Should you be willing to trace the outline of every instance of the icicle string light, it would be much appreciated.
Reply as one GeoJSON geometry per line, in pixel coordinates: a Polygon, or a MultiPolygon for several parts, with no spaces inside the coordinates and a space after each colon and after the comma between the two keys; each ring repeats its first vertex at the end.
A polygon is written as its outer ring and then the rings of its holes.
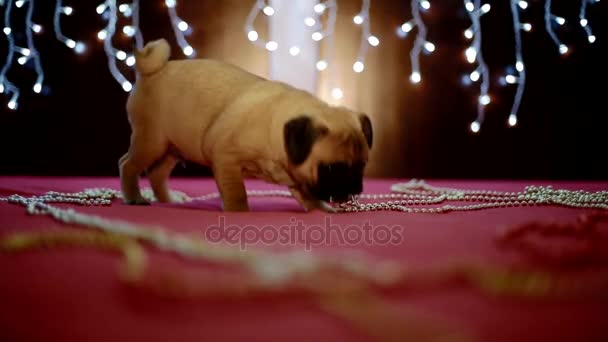
{"type": "Polygon", "coordinates": [[[523,58],[521,33],[522,29],[525,30],[525,26],[521,24],[518,5],[519,0],[510,0],[510,4],[512,15],[515,46],[515,58],[516,62],[515,66],[518,76],[508,75],[506,77],[507,81],[514,81],[509,83],[517,82],[517,88],[508,120],[508,124],[512,127],[517,124],[518,113],[526,82],[526,72],[523,58]]]}
{"type": "Polygon", "coordinates": [[[114,48],[112,41],[116,30],[117,20],[117,13],[116,0],[108,0],[97,8],[104,8],[97,12],[100,14],[107,13],[108,17],[108,22],[105,28],[102,32],[104,32],[103,39],[104,50],[106,54],[108,62],[108,67],[115,80],[120,84],[124,91],[130,92],[132,88],[132,83],[125,78],[118,68],[116,63],[116,59],[125,60],[127,57],[125,52],[114,48]]]}
{"type": "Polygon", "coordinates": [[[378,46],[380,42],[378,38],[371,34],[371,21],[369,13],[371,0],[363,0],[361,10],[358,14],[353,17],[354,24],[362,26],[361,38],[360,45],[357,57],[355,62],[353,65],[353,69],[357,74],[363,71],[365,67],[365,60],[368,49],[370,45],[374,47],[378,46]]]}
{"type": "Polygon", "coordinates": [[[490,103],[490,96],[488,95],[490,75],[489,70],[485,62],[482,51],[482,33],[480,17],[491,9],[489,4],[481,5],[480,0],[475,0],[472,2],[469,0],[464,0],[464,5],[472,24],[472,35],[473,41],[470,47],[466,48],[465,55],[468,62],[472,64],[476,63],[478,66],[469,76],[470,80],[475,83],[481,79],[479,97],[477,103],[477,117],[475,121],[470,124],[470,129],[476,134],[479,130],[484,120],[485,112],[485,106],[490,103]]]}
{"type": "MultiPolygon", "coordinates": [[[[271,9],[272,7],[266,5],[265,0],[257,0],[252,7],[249,13],[244,27],[245,33],[249,41],[255,45],[268,50],[269,51],[275,51],[278,47],[278,43],[273,41],[268,41],[262,38],[259,34],[255,28],[255,22],[259,14],[267,7],[271,9]]],[[[272,13],[271,15],[274,15],[274,9],[268,10],[265,12],[266,16],[270,16],[266,13],[272,13]]]]}
{"type": "Polygon", "coordinates": [[[191,45],[186,41],[184,33],[190,30],[188,23],[183,20],[177,15],[175,7],[176,7],[176,0],[165,0],[173,30],[178,44],[182,50],[183,54],[188,57],[195,57],[195,51],[191,45]]]}
{"type": "Polygon", "coordinates": [[[581,5],[579,15],[579,22],[581,26],[585,31],[589,43],[593,43],[596,41],[596,37],[594,36],[587,19],[586,16],[587,3],[595,1],[596,0],[581,0],[581,5]]]}
{"type": "Polygon", "coordinates": [[[568,52],[568,47],[562,43],[553,29],[553,22],[554,22],[561,26],[565,24],[565,19],[555,16],[551,12],[552,0],[545,0],[544,11],[544,17],[545,27],[547,32],[555,44],[558,46],[560,54],[564,54],[568,52]]]}
{"type": "Polygon", "coordinates": [[[133,0],[132,7],[133,14],[132,15],[132,23],[135,30],[135,35],[136,49],[141,50],[144,46],[144,42],[143,35],[140,28],[140,0],[133,0]]]}
{"type": "Polygon", "coordinates": [[[12,0],[7,0],[4,16],[4,25],[3,32],[7,38],[8,46],[7,57],[4,65],[0,73],[0,93],[12,94],[7,107],[12,110],[17,110],[19,94],[20,94],[19,89],[11,82],[7,78],[6,74],[11,67],[16,49],[16,48],[12,34],[12,30],[10,22],[11,11],[13,6],[12,0]]]}
{"type": "Polygon", "coordinates": [[[412,20],[409,21],[402,24],[398,32],[400,36],[405,37],[413,28],[417,28],[417,35],[413,47],[410,52],[411,67],[412,71],[410,75],[410,81],[414,84],[420,83],[421,79],[420,64],[419,60],[423,47],[428,53],[432,53],[435,49],[435,45],[426,39],[427,33],[427,29],[422,17],[421,11],[430,9],[431,5],[430,1],[426,0],[411,0],[411,4],[412,20]]]}
{"type": "Polygon", "coordinates": [[[77,53],[83,53],[86,47],[83,42],[77,42],[72,39],[65,36],[62,31],[61,26],[61,15],[71,15],[72,11],[71,7],[65,7],[62,4],[62,0],[57,0],[55,9],[54,14],[54,27],[55,35],[58,40],[64,44],[69,48],[74,50],[77,53]],[[66,8],[70,9],[66,11],[66,8]]]}
{"type": "Polygon", "coordinates": [[[34,0],[29,0],[28,10],[26,17],[26,33],[28,45],[29,55],[33,61],[35,69],[37,76],[36,82],[33,87],[33,91],[36,93],[40,93],[42,89],[42,84],[44,80],[44,73],[41,65],[40,56],[34,44],[33,37],[33,27],[32,18],[34,7],[34,0]]]}

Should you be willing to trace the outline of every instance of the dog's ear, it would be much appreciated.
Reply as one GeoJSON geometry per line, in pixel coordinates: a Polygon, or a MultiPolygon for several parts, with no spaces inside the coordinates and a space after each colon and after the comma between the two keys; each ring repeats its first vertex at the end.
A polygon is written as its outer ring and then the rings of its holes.
{"type": "Polygon", "coordinates": [[[366,114],[362,114],[359,116],[360,124],[361,122],[362,131],[366,139],[368,147],[370,148],[372,147],[373,139],[373,130],[371,121],[369,118],[366,114]]]}
{"type": "Polygon", "coordinates": [[[327,133],[327,127],[316,127],[313,121],[309,116],[302,115],[288,121],[284,126],[284,142],[289,162],[295,165],[300,165],[307,159],[312,149],[312,147],[316,139],[326,133],[327,133]]]}

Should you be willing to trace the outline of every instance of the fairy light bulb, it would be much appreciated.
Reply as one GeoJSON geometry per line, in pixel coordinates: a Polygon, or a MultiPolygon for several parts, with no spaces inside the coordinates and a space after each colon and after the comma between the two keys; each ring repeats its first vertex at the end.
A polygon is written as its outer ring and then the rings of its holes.
{"type": "Polygon", "coordinates": [[[474,4],[470,1],[465,4],[465,9],[469,12],[473,12],[475,8],[474,4]]]}
{"type": "Polygon", "coordinates": [[[506,75],[505,78],[505,82],[509,84],[515,84],[517,80],[517,78],[513,75],[506,75]]]}
{"type": "Polygon", "coordinates": [[[480,129],[480,125],[479,122],[475,121],[473,121],[470,125],[470,130],[474,133],[478,133],[480,129]]]}
{"type": "Polygon", "coordinates": [[[125,81],[122,83],[122,87],[125,92],[130,92],[132,89],[132,85],[129,81],[125,81]]]}
{"type": "Polygon", "coordinates": [[[328,64],[325,60],[321,60],[317,62],[316,65],[317,70],[322,71],[327,69],[328,65],[328,64]]]}
{"type": "Polygon", "coordinates": [[[33,87],[33,91],[36,93],[40,93],[42,89],[42,84],[40,83],[36,83],[33,87]]]}
{"type": "Polygon", "coordinates": [[[305,25],[309,27],[313,27],[316,23],[316,20],[314,18],[310,17],[306,17],[304,21],[305,25]]]}
{"type": "Polygon", "coordinates": [[[528,4],[527,2],[522,0],[523,1],[519,1],[518,4],[520,8],[525,10],[526,8],[527,10],[528,4]]]}
{"type": "Polygon", "coordinates": [[[434,44],[430,42],[425,42],[424,45],[425,50],[429,52],[430,53],[434,52],[435,50],[436,49],[434,44]]]}
{"type": "Polygon", "coordinates": [[[96,7],[96,10],[97,14],[101,15],[106,9],[107,7],[105,3],[103,4],[101,4],[96,7]]]}
{"type": "Polygon", "coordinates": [[[270,16],[274,15],[275,11],[273,7],[269,6],[265,6],[263,9],[263,13],[268,16],[270,16]]]}
{"type": "Polygon", "coordinates": [[[182,51],[185,56],[192,56],[194,54],[194,50],[192,46],[188,45],[184,47],[182,51]]]}
{"type": "Polygon", "coordinates": [[[484,4],[481,8],[482,15],[483,14],[488,13],[491,9],[491,5],[488,3],[484,4]]]}
{"type": "Polygon", "coordinates": [[[532,25],[529,23],[526,23],[522,24],[522,29],[527,32],[530,32],[532,29],[532,25]]]}
{"type": "Polygon", "coordinates": [[[42,30],[42,26],[37,24],[34,24],[32,27],[32,31],[36,33],[40,33],[42,30]]]}
{"type": "Polygon", "coordinates": [[[174,8],[176,5],[176,1],[174,0],[165,0],[165,5],[169,8],[174,8]]]}
{"type": "Polygon", "coordinates": [[[136,59],[133,55],[129,55],[125,61],[125,63],[126,65],[131,67],[131,66],[135,65],[136,61],[136,59]]]}
{"type": "Polygon", "coordinates": [[[72,7],[65,7],[64,6],[63,11],[64,14],[69,16],[70,15],[74,12],[73,11],[72,7]]]}
{"type": "Polygon", "coordinates": [[[373,36],[368,37],[368,41],[371,46],[375,47],[379,45],[380,43],[379,39],[375,36],[371,35],[373,36]]]}
{"type": "Polygon", "coordinates": [[[560,54],[566,54],[569,50],[569,49],[566,45],[562,44],[560,44],[559,49],[560,54]]]}
{"type": "Polygon", "coordinates": [[[14,110],[17,108],[17,104],[15,100],[10,100],[7,105],[9,109],[14,110]]]}
{"type": "Polygon", "coordinates": [[[583,28],[587,26],[588,24],[588,20],[586,18],[582,18],[581,20],[580,18],[580,24],[582,28],[583,26],[583,28]]]}
{"type": "Polygon", "coordinates": [[[11,29],[10,27],[7,27],[3,28],[3,31],[6,36],[10,35],[12,30],[11,29]]]}
{"type": "Polygon", "coordinates": [[[474,35],[472,30],[470,29],[468,29],[464,31],[464,37],[469,40],[473,38],[473,34],[474,35]]]}
{"type": "Polygon", "coordinates": [[[274,41],[268,41],[265,46],[267,50],[273,52],[271,51],[276,51],[278,47],[278,43],[274,41]]]}
{"type": "Polygon", "coordinates": [[[316,4],[313,8],[315,12],[315,13],[320,14],[324,12],[326,8],[326,5],[322,3],[318,3],[320,4],[316,4]]]}
{"type": "Polygon", "coordinates": [[[410,78],[411,83],[416,84],[420,83],[421,81],[421,76],[420,72],[416,71],[415,71],[411,73],[410,78]]]}
{"type": "Polygon", "coordinates": [[[510,114],[509,119],[508,117],[508,122],[509,126],[513,127],[517,125],[517,116],[514,114],[510,114]]]}
{"type": "Polygon", "coordinates": [[[339,88],[333,88],[331,92],[332,97],[337,100],[342,99],[344,95],[343,90],[339,88]]]}
{"type": "Polygon", "coordinates": [[[491,101],[491,99],[489,95],[485,94],[486,95],[481,95],[479,98],[479,103],[484,106],[488,105],[491,101]]]}
{"type": "Polygon", "coordinates": [[[469,78],[472,80],[470,81],[476,82],[478,81],[480,77],[480,73],[476,70],[472,72],[471,72],[469,76],[469,78]]]}
{"type": "Polygon", "coordinates": [[[424,0],[420,2],[420,6],[425,10],[426,10],[430,9],[431,5],[431,4],[428,0],[424,0]]]}
{"type": "Polygon", "coordinates": [[[475,61],[477,57],[477,51],[474,47],[470,47],[465,50],[465,55],[468,62],[468,63],[473,64],[475,61]]]}
{"type": "Polygon", "coordinates": [[[596,41],[596,37],[593,35],[589,35],[588,38],[589,43],[594,43],[596,41]]]}
{"type": "Polygon", "coordinates": [[[86,50],[86,46],[85,44],[81,42],[77,42],[75,47],[74,48],[75,53],[80,54],[81,54],[86,50]]]}
{"type": "Polygon", "coordinates": [[[401,25],[401,29],[404,33],[408,33],[413,29],[413,25],[411,23],[407,22],[401,25]]]}
{"type": "Polygon", "coordinates": [[[296,56],[300,54],[300,52],[301,52],[299,47],[295,46],[294,46],[289,49],[289,52],[291,56],[296,56]]]}
{"type": "Polygon", "coordinates": [[[557,24],[561,26],[565,24],[566,20],[562,17],[555,17],[555,20],[557,24]]]}
{"type": "Polygon", "coordinates": [[[100,31],[97,34],[97,38],[100,40],[105,40],[107,37],[107,32],[105,29],[100,31]]]}
{"type": "Polygon", "coordinates": [[[17,8],[21,8],[25,2],[24,0],[19,0],[15,2],[15,4],[17,8]]]}
{"type": "Polygon", "coordinates": [[[25,56],[21,56],[23,57],[19,57],[17,61],[20,65],[25,65],[23,64],[27,63],[28,58],[25,56]]]}
{"type": "Polygon", "coordinates": [[[353,22],[357,25],[361,25],[364,21],[363,17],[360,15],[355,15],[353,18],[353,22]]]}
{"type": "Polygon", "coordinates": [[[126,59],[127,57],[127,56],[126,52],[125,52],[121,50],[120,50],[116,52],[116,58],[122,61],[126,59]]]}
{"type": "Polygon", "coordinates": [[[76,42],[74,40],[70,39],[66,39],[65,43],[67,47],[68,47],[72,49],[74,49],[76,46],[76,42]]]}
{"type": "Polygon", "coordinates": [[[319,41],[323,39],[323,34],[320,32],[314,32],[312,35],[312,39],[315,41],[319,41]]]}
{"type": "Polygon", "coordinates": [[[128,4],[120,4],[118,8],[121,13],[125,13],[129,11],[130,9],[130,5],[128,4]]]}
{"type": "Polygon", "coordinates": [[[20,50],[21,54],[25,56],[28,56],[32,53],[31,52],[29,49],[25,48],[21,48],[20,50]]]}
{"type": "Polygon", "coordinates": [[[178,29],[183,32],[187,31],[189,27],[189,25],[183,20],[178,23],[178,29]]]}
{"type": "Polygon", "coordinates": [[[361,73],[364,69],[365,67],[363,62],[361,61],[356,61],[353,65],[353,70],[357,73],[361,73]]]}
{"type": "Polygon", "coordinates": [[[521,61],[517,61],[516,64],[516,70],[520,72],[522,72],[524,69],[524,63],[521,61]]]}
{"type": "Polygon", "coordinates": [[[252,30],[250,31],[249,31],[247,36],[250,41],[252,42],[257,41],[259,36],[257,32],[257,31],[252,30]]]}
{"type": "Polygon", "coordinates": [[[131,37],[135,34],[135,30],[132,26],[128,25],[125,25],[122,30],[125,35],[129,37],[131,37]]]}

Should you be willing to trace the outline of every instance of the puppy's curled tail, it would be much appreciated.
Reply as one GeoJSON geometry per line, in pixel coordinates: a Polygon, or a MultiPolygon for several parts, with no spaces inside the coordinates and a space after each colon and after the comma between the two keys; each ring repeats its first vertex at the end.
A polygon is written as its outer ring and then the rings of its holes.
{"type": "Polygon", "coordinates": [[[139,73],[144,76],[150,75],[156,73],[164,67],[168,61],[171,53],[170,47],[168,43],[164,38],[147,43],[142,50],[138,50],[135,54],[136,60],[136,68],[139,73]]]}

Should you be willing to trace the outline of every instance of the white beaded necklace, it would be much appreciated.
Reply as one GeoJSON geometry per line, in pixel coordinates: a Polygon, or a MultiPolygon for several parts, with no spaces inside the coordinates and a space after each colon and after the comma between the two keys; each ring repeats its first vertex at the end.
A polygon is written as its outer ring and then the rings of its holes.
{"type": "MultiPolygon", "coordinates": [[[[296,253],[278,258],[256,252],[236,251],[232,248],[206,245],[201,249],[203,242],[191,239],[173,233],[161,227],[147,227],[118,220],[112,220],[94,215],[80,213],[71,208],[63,209],[52,204],[57,203],[73,204],[87,206],[108,206],[112,204],[112,200],[122,198],[120,191],[106,188],[91,188],[83,191],[70,193],[50,191],[40,196],[25,197],[17,194],[6,197],[0,197],[0,201],[22,205],[27,208],[27,213],[34,215],[47,215],[61,222],[79,225],[108,232],[123,234],[136,238],[144,238],[161,249],[173,252],[185,257],[195,257],[227,262],[241,261],[248,265],[262,280],[275,283],[289,277],[294,272],[313,269],[320,261],[308,253],[296,253]]],[[[502,207],[536,205],[553,205],[577,208],[598,209],[608,209],[608,191],[589,192],[580,190],[555,190],[550,187],[528,186],[521,192],[504,192],[480,190],[469,190],[433,187],[422,181],[412,180],[406,183],[393,184],[391,194],[363,194],[335,207],[342,212],[359,212],[385,210],[392,210],[413,213],[443,213],[451,211],[468,211],[502,207]],[[420,206],[436,205],[448,201],[476,201],[484,203],[458,206],[450,205],[428,208],[420,208],[420,206]],[[373,201],[364,204],[360,201],[373,201]]],[[[350,272],[359,274],[383,282],[393,277],[396,266],[390,263],[372,266],[356,256],[332,261],[350,272]]],[[[172,198],[178,202],[201,201],[220,198],[220,194],[216,192],[196,197],[190,197],[183,192],[171,191],[172,198]]],[[[246,193],[253,197],[292,197],[288,191],[280,190],[251,190],[246,193]]],[[[154,201],[153,191],[145,189],[142,194],[147,200],[154,201]]]]}

